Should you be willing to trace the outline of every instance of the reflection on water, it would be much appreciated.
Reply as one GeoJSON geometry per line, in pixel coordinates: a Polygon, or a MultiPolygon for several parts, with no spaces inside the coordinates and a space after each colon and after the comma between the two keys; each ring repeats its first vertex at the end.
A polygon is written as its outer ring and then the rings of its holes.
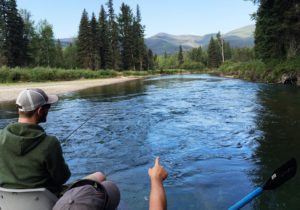
{"type": "MultiPolygon", "coordinates": [[[[257,122],[259,129],[263,131],[263,135],[259,140],[259,147],[255,150],[253,159],[256,164],[255,178],[255,182],[259,184],[264,183],[265,180],[269,178],[274,169],[283,164],[287,160],[294,156],[300,162],[300,155],[299,151],[300,147],[300,89],[296,87],[288,87],[265,85],[258,93],[258,98],[263,108],[259,113],[259,118],[257,122]]],[[[266,193],[258,199],[257,205],[258,209],[276,209],[280,210],[285,209],[292,210],[296,210],[300,208],[300,194],[299,190],[300,182],[299,172],[293,180],[280,187],[273,193],[266,193]]]]}
{"type": "MultiPolygon", "coordinates": [[[[163,164],[169,172],[169,176],[165,183],[168,199],[168,206],[170,210],[195,209],[225,209],[265,181],[272,171],[291,156],[299,157],[299,128],[300,113],[299,106],[300,89],[251,83],[243,81],[202,75],[176,75],[133,81],[117,85],[94,88],[62,96],[58,104],[53,107],[47,123],[43,125],[50,134],[55,135],[61,140],[66,159],[71,168],[73,175],[71,181],[98,170],[105,172],[110,179],[118,183],[122,196],[122,209],[147,209],[149,188],[148,168],[152,166],[155,156],[160,156],[163,164]],[[86,121],[84,125],[67,139],[69,134],[86,121]]],[[[296,191],[295,183],[299,185],[299,178],[292,181],[274,192],[265,193],[243,209],[298,209],[300,193],[296,191]]],[[[15,120],[14,108],[11,104],[1,105],[0,126],[4,127],[7,123],[15,120]]]]}

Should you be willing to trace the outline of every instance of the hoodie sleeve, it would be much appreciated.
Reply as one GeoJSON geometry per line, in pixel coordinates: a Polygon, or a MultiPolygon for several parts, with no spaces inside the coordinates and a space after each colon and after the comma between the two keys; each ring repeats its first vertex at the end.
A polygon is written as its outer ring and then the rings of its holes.
{"type": "Polygon", "coordinates": [[[62,150],[61,146],[59,142],[56,138],[54,138],[49,149],[49,151],[46,162],[46,166],[50,174],[53,179],[54,183],[56,183],[58,185],[62,185],[68,180],[71,175],[68,165],[66,164],[64,159],[62,150]]]}

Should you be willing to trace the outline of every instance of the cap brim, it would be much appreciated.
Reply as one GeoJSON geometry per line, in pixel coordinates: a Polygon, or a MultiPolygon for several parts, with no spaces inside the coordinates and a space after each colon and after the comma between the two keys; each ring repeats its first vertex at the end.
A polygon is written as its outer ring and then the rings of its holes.
{"type": "Polygon", "coordinates": [[[46,104],[53,104],[57,102],[58,100],[58,96],[54,95],[48,95],[48,100],[46,104]]]}
{"type": "Polygon", "coordinates": [[[117,186],[113,182],[109,181],[104,181],[100,183],[105,189],[108,195],[109,199],[109,203],[108,208],[109,210],[113,210],[117,209],[118,206],[120,201],[120,192],[117,186]]]}

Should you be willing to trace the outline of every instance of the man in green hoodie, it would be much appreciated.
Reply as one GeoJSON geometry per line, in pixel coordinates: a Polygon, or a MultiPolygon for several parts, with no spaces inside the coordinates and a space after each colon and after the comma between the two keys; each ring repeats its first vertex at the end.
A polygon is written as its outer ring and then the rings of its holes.
{"type": "Polygon", "coordinates": [[[56,194],[62,190],[62,186],[69,178],[71,174],[69,169],[63,157],[62,149],[58,140],[56,137],[47,135],[42,127],[37,124],[42,122],[46,122],[48,112],[51,105],[59,100],[56,95],[47,95],[42,89],[26,89],[20,93],[16,101],[19,114],[18,122],[10,124],[2,130],[0,132],[0,187],[7,188],[15,188],[20,189],[44,187],[56,194]]]}

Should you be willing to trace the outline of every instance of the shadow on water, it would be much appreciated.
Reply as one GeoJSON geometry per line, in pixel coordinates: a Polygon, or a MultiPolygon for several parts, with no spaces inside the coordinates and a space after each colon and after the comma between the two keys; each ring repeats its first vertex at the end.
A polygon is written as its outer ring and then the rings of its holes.
{"type": "MultiPolygon", "coordinates": [[[[296,87],[265,85],[258,93],[258,99],[263,108],[259,113],[258,122],[257,120],[258,127],[263,133],[262,137],[258,140],[259,145],[254,152],[253,157],[257,167],[254,173],[255,178],[254,182],[259,185],[265,182],[269,178],[273,171],[286,161],[292,157],[296,158],[299,166],[300,158],[300,89],[296,87]]],[[[300,182],[300,175],[299,170],[295,177],[279,188],[272,192],[266,192],[258,199],[255,205],[257,209],[275,209],[281,210],[285,209],[292,210],[296,210],[300,208],[300,194],[299,190],[300,182]]]]}
{"type": "MultiPolygon", "coordinates": [[[[108,179],[115,181],[120,188],[122,196],[122,209],[147,209],[150,184],[147,172],[152,165],[155,157],[160,155],[162,163],[169,172],[169,176],[165,183],[168,200],[168,210],[225,209],[259,185],[263,183],[274,169],[291,156],[295,156],[299,160],[299,126],[300,114],[299,89],[279,86],[265,85],[205,75],[173,75],[134,81],[113,85],[88,89],[73,93],[62,95],[59,103],[52,107],[47,123],[42,125],[48,133],[57,136],[61,141],[66,159],[72,171],[72,181],[95,171],[103,171],[108,175],[108,179]],[[66,140],[65,138],[85,121],[87,122],[66,140]]],[[[299,209],[299,194],[294,187],[299,185],[299,175],[297,178],[278,189],[275,193],[265,193],[243,209],[299,209]]],[[[7,123],[15,120],[16,116],[13,104],[1,104],[0,126],[4,127],[7,123]]]]}

